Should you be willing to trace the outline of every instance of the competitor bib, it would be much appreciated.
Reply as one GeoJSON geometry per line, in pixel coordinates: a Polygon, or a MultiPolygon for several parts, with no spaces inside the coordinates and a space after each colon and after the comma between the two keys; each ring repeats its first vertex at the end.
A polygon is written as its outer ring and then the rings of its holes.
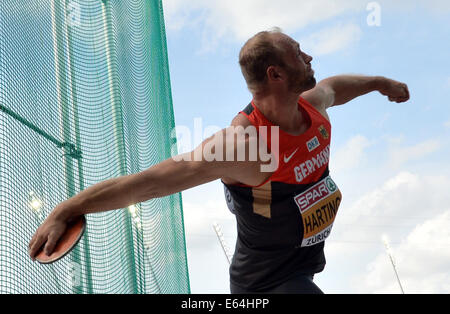
{"type": "Polygon", "coordinates": [[[342,198],[342,194],[335,183],[330,177],[326,177],[311,188],[296,196],[295,201],[300,211],[302,219],[304,231],[301,247],[306,247],[314,245],[324,241],[329,236],[342,198]]]}

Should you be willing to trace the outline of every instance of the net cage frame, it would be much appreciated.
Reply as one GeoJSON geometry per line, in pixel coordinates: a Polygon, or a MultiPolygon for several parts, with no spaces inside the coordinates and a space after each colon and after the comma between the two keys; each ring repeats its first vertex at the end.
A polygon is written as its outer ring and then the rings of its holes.
{"type": "Polygon", "coordinates": [[[2,0],[0,4],[0,293],[58,293],[62,294],[121,293],[190,293],[181,193],[152,200],[114,211],[88,215],[86,231],[78,246],[63,259],[51,265],[41,265],[28,258],[28,243],[35,231],[56,205],[94,184],[112,178],[140,172],[176,154],[177,150],[176,137],[170,137],[175,126],[170,79],[162,0],[38,0],[34,1],[2,0]]]}

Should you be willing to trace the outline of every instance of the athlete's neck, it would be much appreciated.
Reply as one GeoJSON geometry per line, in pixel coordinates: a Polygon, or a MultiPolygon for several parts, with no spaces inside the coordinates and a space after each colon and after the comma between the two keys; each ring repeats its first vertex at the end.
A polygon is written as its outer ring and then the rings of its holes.
{"type": "Polygon", "coordinates": [[[298,108],[298,101],[300,96],[297,94],[282,95],[273,94],[261,96],[255,95],[253,101],[255,105],[267,119],[275,125],[278,125],[284,131],[296,135],[304,130],[303,124],[307,122],[301,111],[298,108]]]}

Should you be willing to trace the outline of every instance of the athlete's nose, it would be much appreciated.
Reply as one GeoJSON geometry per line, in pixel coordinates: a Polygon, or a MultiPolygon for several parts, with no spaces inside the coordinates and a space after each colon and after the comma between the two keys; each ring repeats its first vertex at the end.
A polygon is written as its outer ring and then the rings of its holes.
{"type": "Polygon", "coordinates": [[[305,53],[303,53],[304,55],[305,64],[306,62],[307,64],[312,62],[313,58],[313,57],[305,53]]]}

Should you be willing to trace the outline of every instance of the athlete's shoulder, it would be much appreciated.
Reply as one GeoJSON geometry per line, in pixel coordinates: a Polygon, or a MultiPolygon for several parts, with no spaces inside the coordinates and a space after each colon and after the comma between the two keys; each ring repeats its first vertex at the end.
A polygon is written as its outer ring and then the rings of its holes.
{"type": "Polygon", "coordinates": [[[245,128],[252,125],[252,124],[247,116],[242,112],[237,115],[236,115],[232,121],[230,126],[237,127],[237,126],[241,126],[245,128]]]}
{"type": "Polygon", "coordinates": [[[307,101],[313,106],[320,111],[321,110],[325,110],[331,107],[334,103],[335,93],[333,89],[325,82],[321,81],[313,88],[309,90],[302,93],[301,97],[307,101]]]}
{"type": "Polygon", "coordinates": [[[335,96],[330,96],[327,90],[319,84],[314,88],[301,94],[300,101],[305,101],[309,104],[315,109],[325,118],[329,121],[331,121],[327,112],[327,108],[329,108],[330,98],[335,96]]]}

